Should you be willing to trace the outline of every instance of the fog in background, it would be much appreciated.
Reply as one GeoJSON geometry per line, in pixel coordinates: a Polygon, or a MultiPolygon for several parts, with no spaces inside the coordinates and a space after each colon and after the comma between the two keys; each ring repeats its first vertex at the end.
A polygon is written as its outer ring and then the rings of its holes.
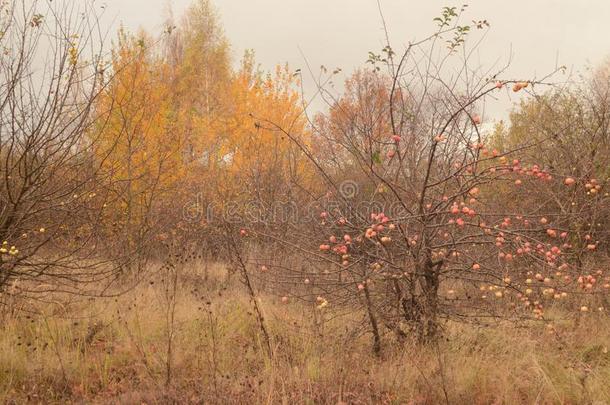
{"type": "MultiPolygon", "coordinates": [[[[264,69],[270,70],[278,63],[288,62],[292,69],[302,68],[307,95],[313,95],[315,87],[305,68],[305,57],[317,74],[321,64],[331,68],[342,67],[345,79],[354,68],[364,66],[369,51],[379,52],[384,45],[384,33],[377,0],[215,0],[215,4],[232,48],[233,62],[237,63],[246,49],[255,49],[257,60],[264,69]]],[[[493,66],[501,67],[510,59],[511,63],[506,78],[540,78],[562,64],[568,67],[568,74],[554,76],[555,81],[561,82],[602,62],[610,52],[610,0],[477,0],[470,2],[463,21],[487,19],[491,27],[473,60],[486,68],[493,66]]],[[[428,36],[436,27],[432,19],[439,15],[443,6],[460,6],[462,2],[430,0],[379,0],[394,49],[399,52],[407,42],[428,36]]],[[[97,0],[106,6],[104,21],[116,28],[121,24],[133,33],[142,27],[155,36],[160,35],[164,29],[164,23],[171,9],[179,25],[180,18],[193,0],[97,0]]],[[[503,94],[500,99],[485,106],[484,119],[488,121],[505,118],[512,102],[518,101],[517,96],[503,94]]],[[[318,101],[313,106],[321,109],[322,103],[318,101]]]]}

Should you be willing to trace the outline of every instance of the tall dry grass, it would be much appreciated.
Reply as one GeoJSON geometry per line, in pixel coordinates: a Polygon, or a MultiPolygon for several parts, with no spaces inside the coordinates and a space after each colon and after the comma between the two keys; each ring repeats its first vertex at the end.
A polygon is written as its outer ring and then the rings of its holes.
{"type": "Polygon", "coordinates": [[[445,323],[444,339],[435,346],[393,342],[389,334],[381,358],[374,357],[370,350],[370,337],[353,329],[359,320],[352,317],[333,318],[332,305],[322,311],[312,306],[296,303],[283,304],[278,297],[260,296],[260,302],[273,339],[274,357],[266,355],[251,305],[237,280],[229,279],[223,266],[215,265],[207,281],[194,271],[183,272],[179,279],[176,304],[170,318],[166,286],[171,280],[160,273],[129,294],[118,298],[72,300],[62,304],[38,304],[37,313],[17,312],[5,315],[0,332],[0,401],[8,403],[115,403],[119,404],[194,403],[312,403],[507,404],[524,403],[555,404],[610,403],[610,320],[606,313],[589,313],[577,319],[567,318],[557,322],[552,331],[542,323],[527,325],[500,323],[486,327],[464,324],[445,323]],[[171,337],[172,348],[169,362],[171,371],[168,382],[168,343],[171,337]]]}

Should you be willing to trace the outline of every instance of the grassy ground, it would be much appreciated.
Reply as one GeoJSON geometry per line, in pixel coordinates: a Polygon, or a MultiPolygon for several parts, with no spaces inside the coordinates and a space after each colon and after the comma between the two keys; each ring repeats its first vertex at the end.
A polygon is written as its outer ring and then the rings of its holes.
{"type": "Polygon", "coordinates": [[[505,323],[483,329],[469,325],[446,324],[446,338],[436,347],[423,347],[412,344],[398,344],[387,337],[381,359],[371,356],[369,336],[352,334],[343,318],[320,323],[320,310],[297,304],[282,304],[277,297],[261,297],[261,302],[273,338],[274,358],[266,357],[251,304],[237,283],[223,284],[222,268],[217,268],[215,277],[204,283],[193,277],[178,285],[175,307],[166,281],[159,277],[120,298],[72,301],[68,303],[41,306],[44,314],[6,315],[0,327],[0,401],[10,403],[118,403],[122,404],[189,403],[292,403],[501,404],[529,403],[610,404],[610,320],[607,314],[589,313],[577,322],[570,320],[558,323],[553,332],[542,324],[524,328],[505,323]]]}

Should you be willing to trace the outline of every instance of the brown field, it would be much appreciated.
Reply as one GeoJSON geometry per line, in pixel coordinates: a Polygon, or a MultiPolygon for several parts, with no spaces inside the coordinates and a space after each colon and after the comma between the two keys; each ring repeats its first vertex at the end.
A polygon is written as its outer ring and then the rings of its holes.
{"type": "Polygon", "coordinates": [[[409,342],[398,343],[388,334],[380,359],[372,355],[368,333],[354,333],[355,319],[343,318],[332,319],[332,308],[322,311],[310,305],[294,303],[282,304],[278,297],[264,296],[260,298],[273,342],[273,357],[269,358],[263,349],[258,327],[247,297],[237,279],[226,280],[225,269],[217,264],[206,284],[193,270],[179,282],[175,312],[167,303],[163,277],[159,275],[151,282],[143,283],[130,293],[115,299],[85,299],[64,305],[52,304],[39,305],[40,314],[17,313],[4,319],[0,340],[0,400],[5,403],[115,403],[120,404],[193,403],[329,403],[359,403],[432,404],[440,403],[505,404],[524,403],[601,404],[610,403],[610,321],[605,313],[590,313],[575,319],[557,321],[553,332],[541,322],[524,327],[510,323],[476,326],[450,323],[444,324],[444,337],[438,344],[425,347],[409,342]],[[168,333],[172,334],[171,355],[168,378],[168,333]]]}

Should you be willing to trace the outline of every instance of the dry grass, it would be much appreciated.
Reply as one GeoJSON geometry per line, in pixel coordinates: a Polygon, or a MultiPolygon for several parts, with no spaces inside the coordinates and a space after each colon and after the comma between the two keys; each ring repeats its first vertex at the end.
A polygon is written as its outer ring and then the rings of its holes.
{"type": "Polygon", "coordinates": [[[0,333],[0,400],[4,402],[59,403],[71,402],[132,404],[177,403],[316,403],[504,404],[525,403],[610,404],[610,319],[604,314],[588,314],[577,323],[570,320],[556,324],[556,334],[539,324],[524,329],[508,324],[485,328],[453,324],[446,324],[446,338],[436,347],[423,347],[412,344],[396,344],[388,335],[381,359],[371,356],[369,336],[351,336],[344,318],[320,324],[320,310],[297,304],[284,305],[275,297],[263,297],[261,301],[273,336],[274,357],[271,361],[265,354],[250,304],[237,283],[224,284],[223,268],[217,267],[207,283],[193,276],[180,285],[175,315],[173,349],[170,385],[166,384],[167,371],[168,313],[161,277],[118,299],[73,302],[65,306],[47,306],[43,315],[6,317],[0,333]]]}

